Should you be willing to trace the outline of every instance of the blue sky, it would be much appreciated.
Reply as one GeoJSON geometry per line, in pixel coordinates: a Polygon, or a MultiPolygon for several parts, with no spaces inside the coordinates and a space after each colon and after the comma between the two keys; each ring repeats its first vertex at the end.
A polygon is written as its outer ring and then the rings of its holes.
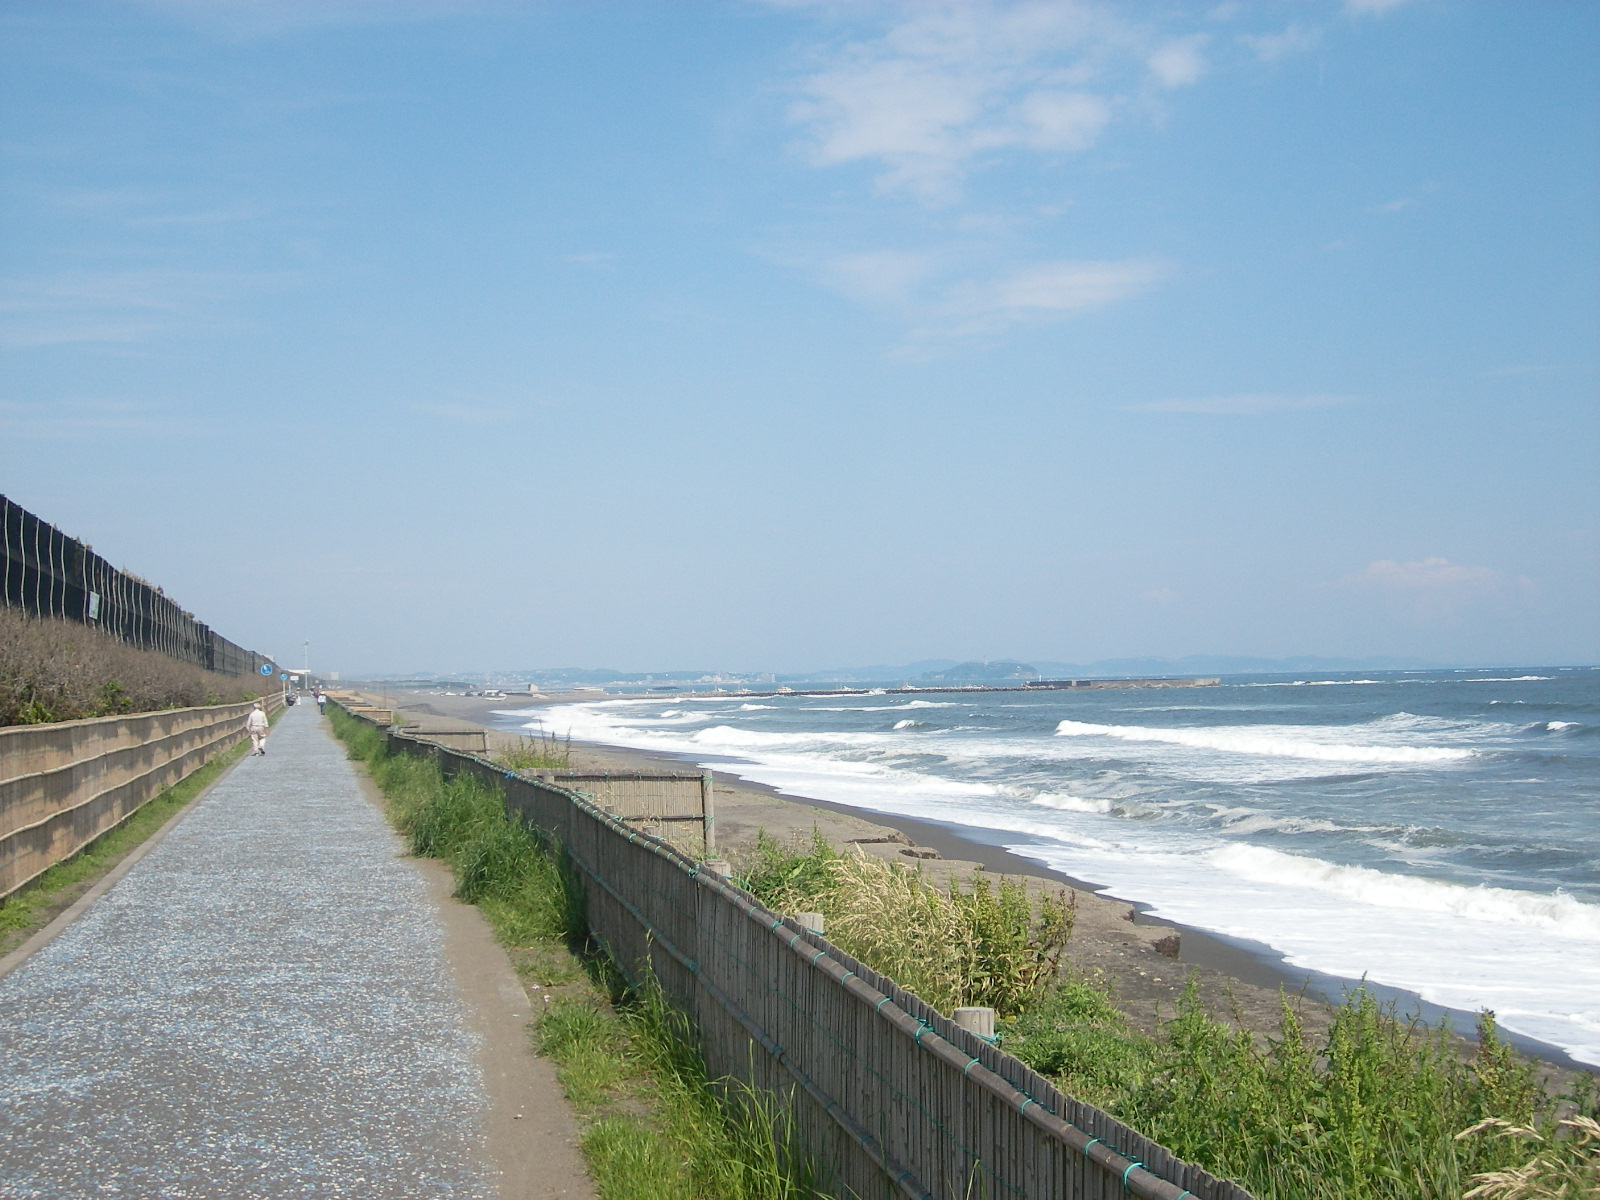
{"type": "Polygon", "coordinates": [[[1181,4],[578,3],[164,0],[63,4],[11,0],[0,27],[0,490],[155,582],[236,641],[347,672],[593,665],[777,670],[946,656],[1083,661],[1121,655],[1412,655],[1452,663],[1600,661],[1600,82],[1600,6],[1411,0],[1181,4]]]}

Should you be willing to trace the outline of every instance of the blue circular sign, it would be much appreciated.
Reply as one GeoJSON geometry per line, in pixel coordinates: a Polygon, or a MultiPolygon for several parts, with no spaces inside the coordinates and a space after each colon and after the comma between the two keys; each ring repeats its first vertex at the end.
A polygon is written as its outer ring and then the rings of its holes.
{"type": "Polygon", "coordinates": [[[286,680],[290,677],[287,672],[284,672],[279,675],[280,680],[286,680]]]}
{"type": "Polygon", "coordinates": [[[267,664],[263,664],[260,668],[260,673],[264,676],[271,676],[274,672],[274,667],[269,663],[267,664]]]}

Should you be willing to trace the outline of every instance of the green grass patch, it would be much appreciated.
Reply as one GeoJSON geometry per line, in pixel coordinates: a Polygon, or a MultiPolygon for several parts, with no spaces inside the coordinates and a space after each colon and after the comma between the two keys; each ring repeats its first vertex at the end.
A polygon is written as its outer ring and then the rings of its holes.
{"type": "Polygon", "coordinates": [[[218,754],[181,781],[152,798],[123,821],[71,857],[49,868],[34,880],[0,902],[0,954],[9,952],[56,916],[189,803],[244,753],[247,743],[242,742],[218,754]]]}
{"type": "Polygon", "coordinates": [[[447,781],[432,760],[388,753],[384,734],[333,706],[328,713],[351,758],[362,761],[386,798],[390,818],[416,854],[444,859],[455,872],[457,897],[478,905],[524,979],[537,985],[535,1003],[544,1009],[533,1030],[537,1048],[556,1064],[561,1085],[584,1125],[581,1145],[601,1200],[800,1200],[818,1196],[784,1108],[734,1080],[709,1078],[687,1023],[653,987],[630,989],[587,937],[582,892],[560,850],[507,816],[502,791],[463,774],[447,781]]]}
{"type": "Polygon", "coordinates": [[[1136,1029],[1102,984],[1057,969],[1071,913],[1031,907],[1023,894],[974,882],[941,893],[902,867],[838,852],[818,836],[789,848],[763,836],[741,881],[769,906],[784,912],[817,911],[827,916],[829,940],[946,1011],[956,1003],[986,1004],[1000,1010],[1003,1046],[1072,1095],[1104,1109],[1189,1161],[1242,1183],[1263,1200],[1431,1200],[1475,1195],[1514,1198],[1600,1196],[1600,1151],[1594,1079],[1585,1076],[1566,1097],[1551,1097],[1533,1064],[1499,1040],[1490,1013],[1480,1018],[1476,1051],[1468,1057],[1448,1031],[1404,1020],[1361,987],[1351,993],[1324,1037],[1310,1038],[1287,998],[1275,1036],[1261,1037],[1207,1012],[1192,981],[1175,1013],[1151,1036],[1136,1029]],[[1542,1180],[1580,1180],[1567,1191],[1506,1191],[1542,1180]]]}

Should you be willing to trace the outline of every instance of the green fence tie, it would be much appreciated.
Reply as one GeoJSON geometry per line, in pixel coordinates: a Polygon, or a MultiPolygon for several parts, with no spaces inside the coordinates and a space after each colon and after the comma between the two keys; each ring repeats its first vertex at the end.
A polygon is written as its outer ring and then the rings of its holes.
{"type": "Polygon", "coordinates": [[[880,1012],[882,1006],[890,1001],[890,997],[884,996],[875,1007],[875,1013],[880,1012]]]}
{"type": "Polygon", "coordinates": [[[769,928],[769,932],[775,930],[783,924],[783,917],[778,917],[769,928]]]}
{"type": "Polygon", "coordinates": [[[1131,1162],[1122,1174],[1122,1185],[1125,1190],[1128,1186],[1128,1176],[1134,1168],[1143,1168],[1144,1164],[1140,1162],[1131,1162]]]}
{"type": "Polygon", "coordinates": [[[929,1032],[934,1032],[934,1027],[928,1022],[918,1018],[920,1027],[917,1033],[914,1037],[914,1044],[920,1045],[920,1037],[929,1032]]]}
{"type": "Polygon", "coordinates": [[[1019,1107],[1018,1111],[1020,1115],[1025,1112],[1028,1105],[1037,1103],[1035,1102],[1032,1097],[1025,1097],[1024,1101],[1019,1107]]]}
{"type": "Polygon", "coordinates": [[[845,980],[855,975],[855,971],[850,971],[843,974],[838,981],[842,987],[845,980]]]}
{"type": "Polygon", "coordinates": [[[1089,1149],[1093,1144],[1102,1143],[1102,1139],[1097,1137],[1092,1139],[1082,1147],[1082,1152],[1086,1156],[1089,1149]]]}
{"type": "Polygon", "coordinates": [[[811,961],[814,965],[818,959],[826,955],[827,951],[825,950],[818,950],[811,961]]]}
{"type": "Polygon", "coordinates": [[[980,1060],[972,1057],[963,1069],[963,1076],[966,1077],[972,1066],[979,1064],[980,1060]]]}

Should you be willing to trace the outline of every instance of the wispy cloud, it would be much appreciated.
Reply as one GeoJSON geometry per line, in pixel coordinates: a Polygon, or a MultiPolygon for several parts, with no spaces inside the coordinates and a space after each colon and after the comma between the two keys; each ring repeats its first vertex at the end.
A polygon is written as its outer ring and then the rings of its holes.
{"type": "Polygon", "coordinates": [[[235,304],[251,294],[290,285],[294,278],[286,273],[215,272],[159,268],[115,271],[78,271],[0,280],[0,312],[6,320],[0,346],[20,348],[70,344],[129,344],[166,336],[199,334],[238,326],[235,304]]]}
{"type": "Polygon", "coordinates": [[[510,0],[126,0],[137,6],[152,10],[229,37],[271,36],[306,28],[341,27],[414,22],[465,15],[507,7],[510,0]]]}
{"type": "Polygon", "coordinates": [[[942,308],[953,332],[959,335],[994,333],[1015,326],[1049,323],[1125,300],[1149,290],[1170,274],[1170,266],[1158,260],[1135,259],[1116,261],[1051,261],[1027,265],[991,280],[963,282],[950,289],[942,308]]]}
{"type": "Polygon", "coordinates": [[[1390,214],[1402,211],[1415,205],[1416,199],[1409,197],[1401,197],[1393,200],[1372,206],[1370,211],[1382,214],[1390,214]]]}
{"type": "Polygon", "coordinates": [[[816,49],[811,67],[795,83],[789,118],[802,129],[801,153],[817,167],[859,163],[876,165],[879,191],[906,194],[936,206],[958,199],[965,175],[980,163],[1019,153],[1060,154],[1083,151],[1097,142],[1129,96],[1142,86],[1169,89],[1193,83],[1204,73],[1206,35],[1166,36],[1128,21],[1112,8],[1081,2],[969,3],[949,0],[942,3],[892,5],[866,10],[891,14],[875,35],[849,37],[816,49]]]}
{"type": "Polygon", "coordinates": [[[1000,270],[981,271],[961,256],[912,251],[889,250],[840,255],[824,264],[823,277],[837,292],[901,319],[909,328],[906,347],[920,355],[942,343],[1000,334],[1012,329],[1052,324],[1135,297],[1159,285],[1173,273],[1172,265],[1158,259],[1094,260],[1047,260],[1014,264],[1000,270]]]}
{"type": "Polygon", "coordinates": [[[1126,411],[1139,412],[1207,414],[1214,415],[1252,415],[1321,409],[1360,403],[1359,397],[1319,394],[1245,393],[1185,398],[1177,398],[1127,406],[1126,411]]]}
{"type": "Polygon", "coordinates": [[[1407,2],[1407,0],[1345,0],[1345,10],[1353,15],[1381,15],[1407,2]]]}
{"type": "Polygon", "coordinates": [[[472,427],[482,427],[506,423],[517,419],[522,415],[518,409],[508,404],[467,399],[415,403],[409,406],[412,411],[423,416],[450,423],[472,427]]]}
{"type": "Polygon", "coordinates": [[[1428,557],[1414,561],[1377,560],[1358,572],[1339,581],[1338,585],[1380,595],[1407,608],[1419,619],[1455,619],[1466,607],[1486,601],[1524,598],[1538,591],[1535,582],[1526,576],[1513,576],[1489,566],[1455,563],[1443,557],[1428,557]]]}
{"type": "Polygon", "coordinates": [[[1280,32],[1254,35],[1246,34],[1240,35],[1238,41],[1249,48],[1261,62],[1270,63],[1310,50],[1320,42],[1322,35],[1321,29],[1297,23],[1292,23],[1280,32]]]}
{"type": "Polygon", "coordinates": [[[59,400],[46,403],[25,403],[0,400],[0,430],[9,438],[19,440],[83,440],[126,436],[134,434],[170,431],[176,423],[152,404],[121,400],[59,400]]]}
{"type": "Polygon", "coordinates": [[[618,254],[610,252],[587,252],[565,255],[565,261],[571,264],[588,268],[594,270],[605,270],[615,265],[619,258],[618,254]]]}

